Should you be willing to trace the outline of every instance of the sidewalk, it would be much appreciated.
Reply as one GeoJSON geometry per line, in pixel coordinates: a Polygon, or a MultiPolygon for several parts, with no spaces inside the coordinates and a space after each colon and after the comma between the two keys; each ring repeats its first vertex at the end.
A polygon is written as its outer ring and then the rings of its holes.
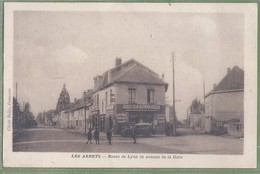
{"type": "MultiPolygon", "coordinates": [[[[114,140],[125,141],[125,140],[130,141],[132,140],[132,137],[130,136],[124,137],[118,134],[112,134],[112,142],[114,138],[114,140]]],[[[81,135],[85,137],[87,136],[87,133],[83,132],[79,132],[78,130],[74,129],[70,129],[66,128],[68,129],[62,129],[62,130],[76,134],[81,135]]],[[[137,136],[137,138],[148,139],[153,138],[157,138],[168,137],[164,134],[156,134],[154,135],[150,136],[152,137],[147,137],[137,136]]],[[[107,141],[107,139],[106,132],[101,132],[99,133],[100,141],[107,141]]],[[[92,138],[94,141],[94,131],[92,131],[92,138]]],[[[59,127],[58,129],[60,129],[59,127]]]]}

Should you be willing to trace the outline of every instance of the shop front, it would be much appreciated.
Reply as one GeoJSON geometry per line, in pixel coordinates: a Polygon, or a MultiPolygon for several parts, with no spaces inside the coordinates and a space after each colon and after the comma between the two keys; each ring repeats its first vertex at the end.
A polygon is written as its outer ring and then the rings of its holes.
{"type": "Polygon", "coordinates": [[[90,128],[93,130],[97,128],[99,128],[100,119],[99,110],[96,110],[92,111],[91,121],[91,125],[90,128]]]}
{"type": "Polygon", "coordinates": [[[116,108],[116,116],[114,129],[116,130],[115,133],[120,134],[121,130],[126,126],[133,125],[139,123],[151,123],[153,127],[155,133],[163,133],[165,129],[165,106],[163,105],[159,105],[139,104],[131,104],[133,105],[127,104],[118,104],[116,108]]]}
{"type": "MultiPolygon", "coordinates": [[[[113,105],[108,107],[107,106],[107,110],[105,120],[105,131],[107,131],[113,129],[115,120],[114,114],[115,116],[114,111],[115,113],[113,105]]],[[[113,131],[115,131],[114,129],[113,131]]]]}

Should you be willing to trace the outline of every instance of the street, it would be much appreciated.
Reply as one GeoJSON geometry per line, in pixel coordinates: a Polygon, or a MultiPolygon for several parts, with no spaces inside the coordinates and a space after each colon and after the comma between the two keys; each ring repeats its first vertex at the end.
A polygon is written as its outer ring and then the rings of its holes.
{"type": "Polygon", "coordinates": [[[131,137],[112,136],[112,145],[108,145],[105,133],[100,133],[100,145],[96,145],[94,139],[92,140],[92,144],[86,144],[86,137],[83,135],[71,130],[65,130],[47,126],[39,126],[38,128],[24,129],[15,132],[13,140],[13,151],[18,152],[96,152],[119,153],[169,153],[192,154],[243,154],[243,139],[227,137],[208,135],[201,133],[191,132],[187,129],[176,129],[180,136],[172,137],[168,137],[164,135],[156,135],[149,138],[137,137],[137,144],[133,144],[133,141],[131,137]]]}

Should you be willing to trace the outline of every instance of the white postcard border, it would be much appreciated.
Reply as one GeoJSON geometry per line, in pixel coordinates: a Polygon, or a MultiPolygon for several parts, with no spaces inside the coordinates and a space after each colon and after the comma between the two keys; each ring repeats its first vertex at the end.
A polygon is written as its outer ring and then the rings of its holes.
{"type": "MultiPolygon", "coordinates": [[[[256,149],[257,145],[256,141],[257,129],[257,56],[257,4],[250,3],[224,4],[198,4],[192,3],[188,4],[182,3],[174,3],[170,4],[166,3],[103,3],[9,3],[5,3],[4,24],[4,111],[3,128],[4,132],[3,147],[3,156],[4,167],[57,167],[72,168],[70,167],[97,168],[113,167],[122,168],[214,168],[256,168],[256,149]],[[122,155],[140,156],[155,155],[170,155],[168,154],[135,154],[119,153],[120,159],[106,158],[92,159],[75,159],[71,158],[72,153],[53,153],[49,152],[43,153],[39,152],[35,153],[31,152],[12,152],[12,128],[11,130],[12,121],[13,69],[13,12],[18,10],[43,11],[105,11],[109,12],[113,11],[136,12],[152,12],[195,13],[243,13],[245,17],[245,42],[244,46],[245,52],[244,64],[245,72],[245,93],[244,97],[245,113],[245,121],[244,155],[205,155],[171,154],[182,157],[182,159],[135,159],[121,158],[122,155]]],[[[76,153],[79,154],[99,154],[97,153],[89,153],[76,153]]],[[[101,153],[101,154],[108,155],[108,153],[101,153]]]]}

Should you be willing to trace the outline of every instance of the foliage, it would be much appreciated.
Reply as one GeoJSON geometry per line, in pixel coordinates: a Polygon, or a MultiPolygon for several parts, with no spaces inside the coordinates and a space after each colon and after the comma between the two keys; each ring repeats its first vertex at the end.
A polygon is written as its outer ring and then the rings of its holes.
{"type": "Polygon", "coordinates": [[[200,102],[200,100],[198,100],[197,98],[193,100],[190,107],[190,113],[193,114],[202,114],[200,113],[205,112],[205,105],[200,102]]]}
{"type": "Polygon", "coordinates": [[[19,103],[18,103],[16,98],[14,96],[13,98],[13,124],[14,128],[16,128],[20,126],[19,124],[19,120],[22,115],[22,112],[21,112],[19,103]]]}
{"type": "Polygon", "coordinates": [[[27,102],[25,105],[23,113],[23,115],[26,121],[27,120],[33,120],[34,118],[34,116],[32,112],[31,111],[31,107],[29,103],[27,102]]]}
{"type": "Polygon", "coordinates": [[[44,123],[44,118],[42,113],[41,112],[37,115],[36,119],[38,123],[44,123]]]}
{"type": "Polygon", "coordinates": [[[32,112],[31,111],[31,107],[29,103],[27,102],[24,107],[23,110],[23,112],[20,108],[20,106],[16,98],[14,96],[13,99],[13,124],[14,128],[16,128],[25,127],[27,122],[30,120],[34,120],[34,116],[32,112]]]}

